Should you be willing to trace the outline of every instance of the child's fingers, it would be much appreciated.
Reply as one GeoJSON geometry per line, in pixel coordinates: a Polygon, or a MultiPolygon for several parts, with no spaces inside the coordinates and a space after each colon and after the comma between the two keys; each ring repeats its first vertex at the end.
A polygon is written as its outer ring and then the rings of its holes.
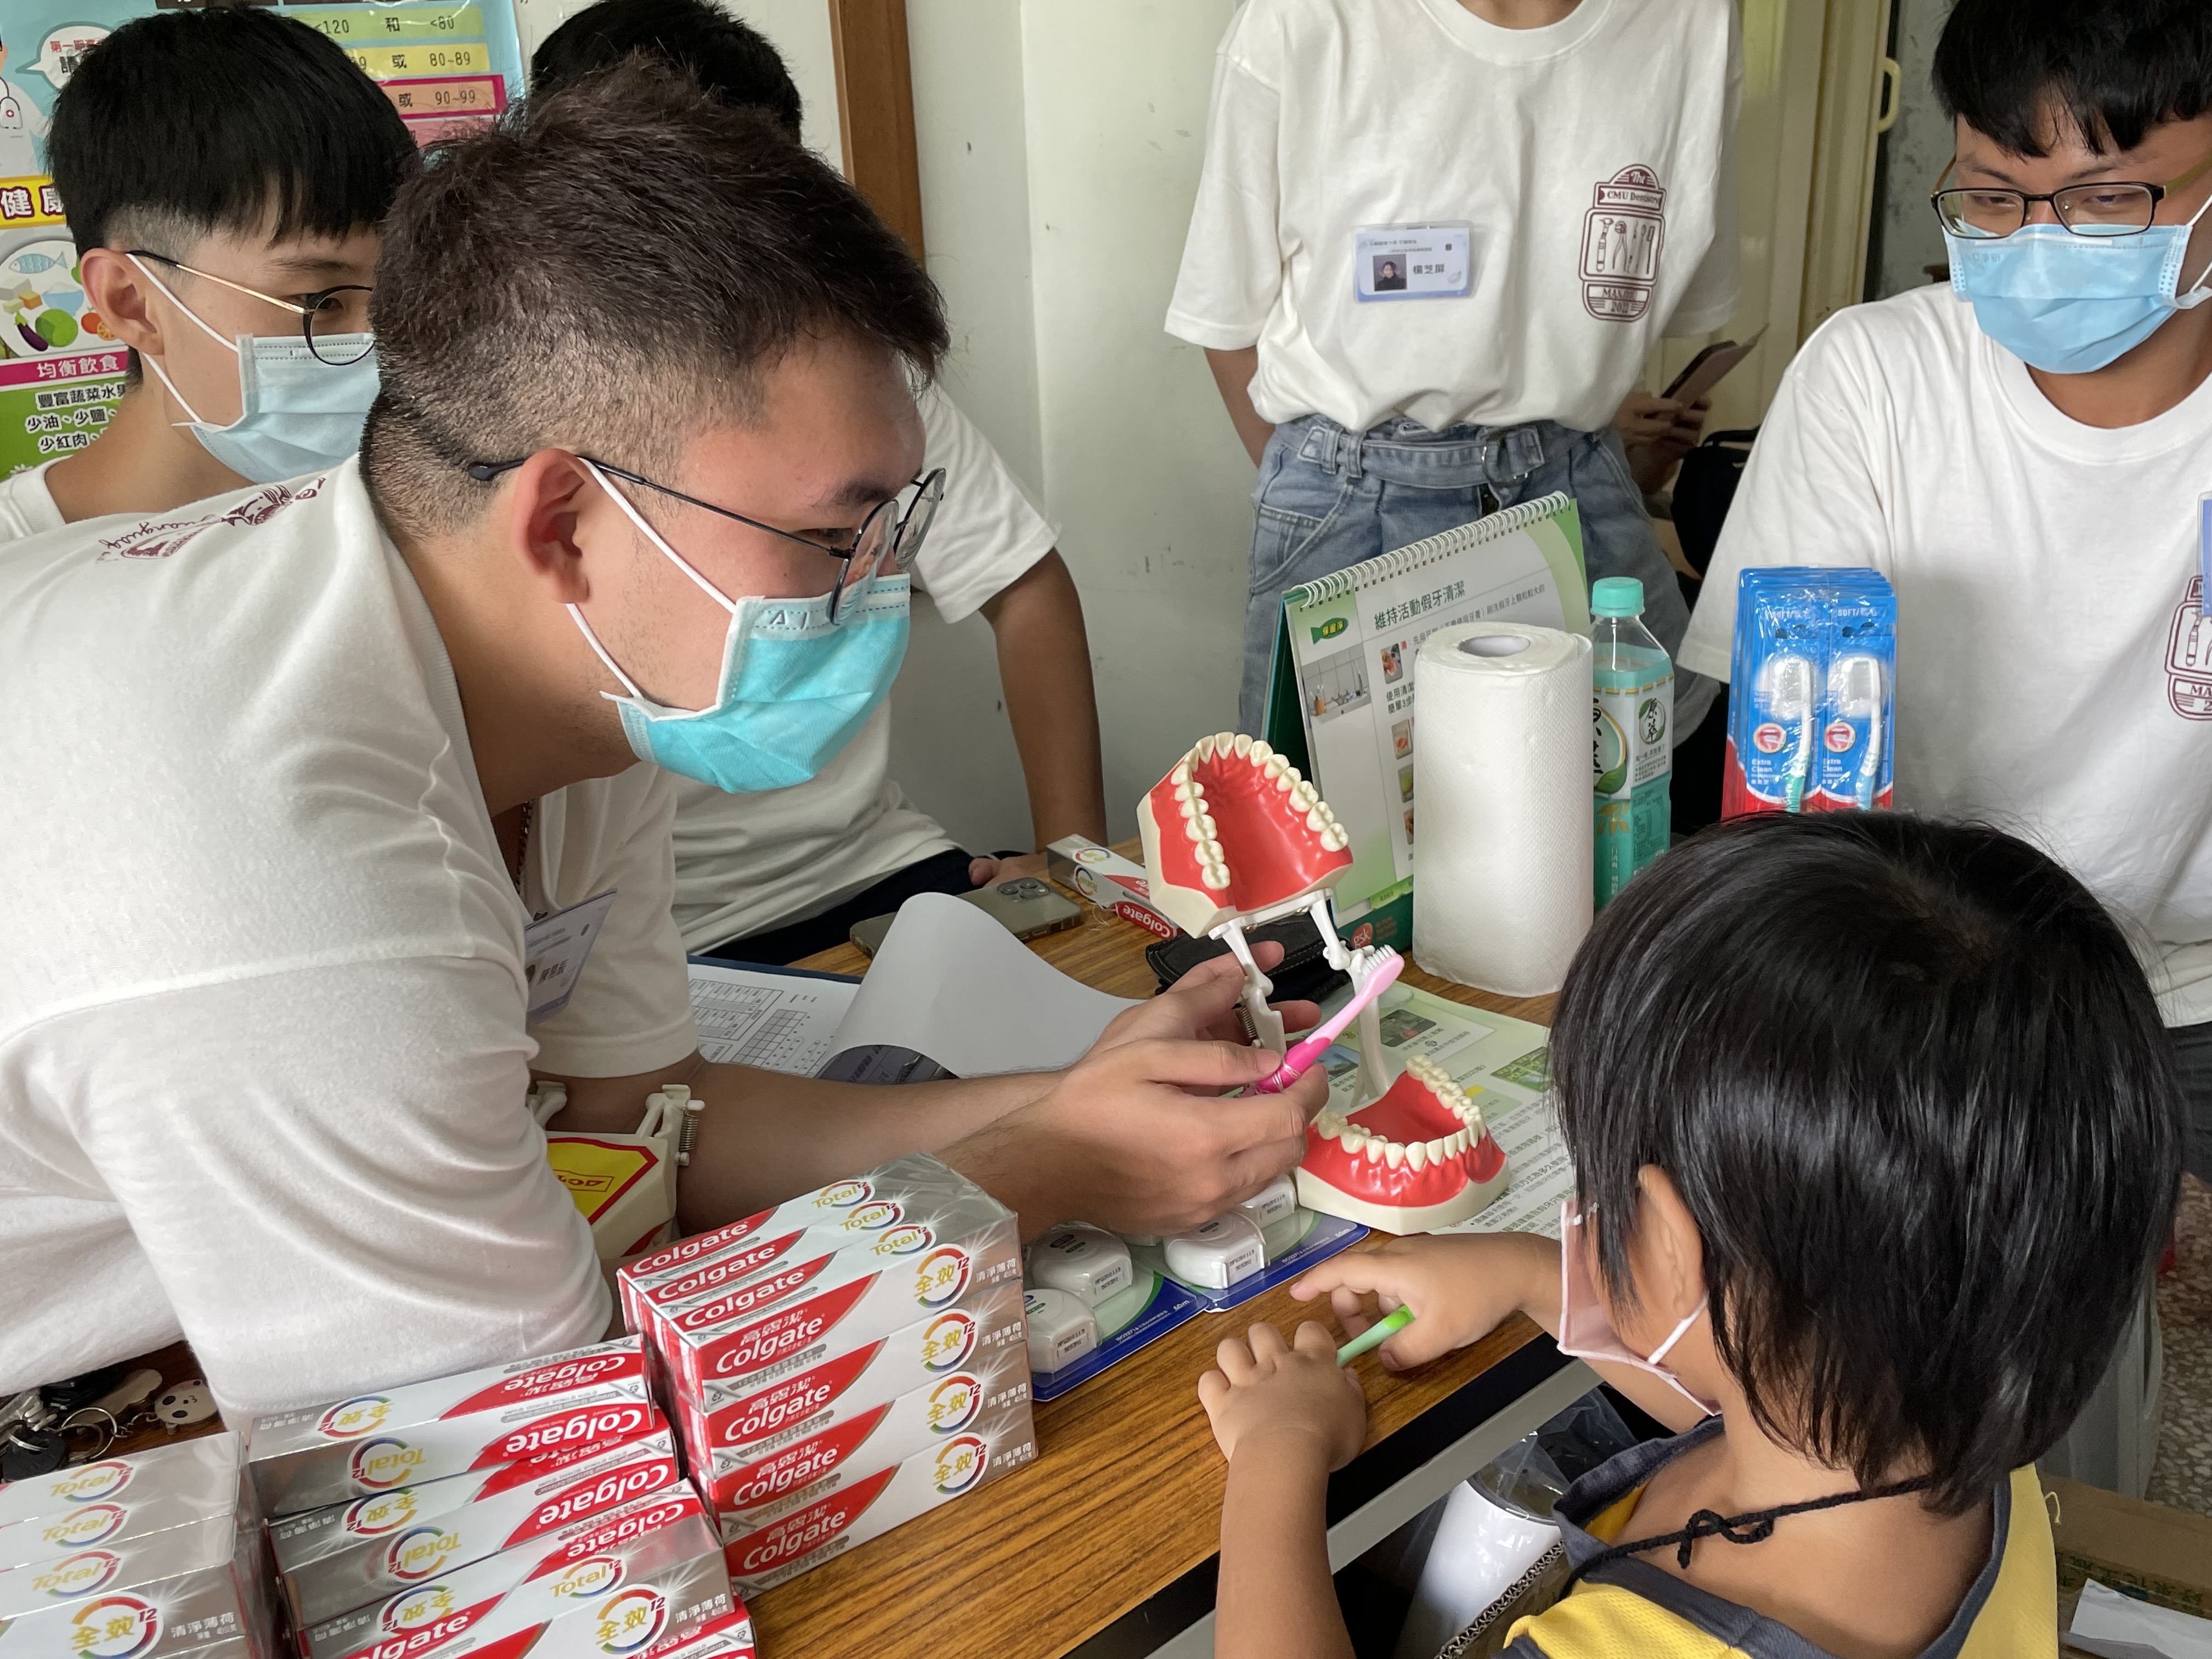
{"type": "Polygon", "coordinates": [[[1291,1346],[1296,1352],[1305,1356],[1334,1359],[1336,1345],[1334,1339],[1325,1327],[1316,1322],[1301,1322],[1292,1337],[1291,1346]]]}
{"type": "Polygon", "coordinates": [[[1365,1305],[1365,1299],[1359,1292],[1347,1289],[1340,1289],[1330,1292],[1331,1308],[1340,1327],[1348,1336],[1357,1336],[1373,1322],[1365,1305]]]}
{"type": "Polygon", "coordinates": [[[1218,1370],[1209,1370],[1200,1377],[1197,1387],[1202,1407],[1211,1414],[1216,1411],[1231,1386],[1227,1376],[1218,1370]]]}
{"type": "Polygon", "coordinates": [[[1267,1322],[1251,1326],[1248,1334],[1254,1361],[1264,1364],[1275,1358],[1288,1352],[1288,1346],[1278,1328],[1267,1322]]]}
{"type": "Polygon", "coordinates": [[[1217,1348],[1216,1364],[1231,1384],[1243,1384],[1251,1381],[1256,1371],[1253,1353],[1243,1340],[1232,1337],[1223,1340],[1217,1348]]]}
{"type": "Polygon", "coordinates": [[[1411,1274],[1385,1250],[1341,1255],[1321,1263],[1299,1279],[1292,1291],[1303,1300],[1326,1291],[1350,1290],[1367,1295],[1387,1290],[1401,1297],[1410,1287],[1411,1274]]]}

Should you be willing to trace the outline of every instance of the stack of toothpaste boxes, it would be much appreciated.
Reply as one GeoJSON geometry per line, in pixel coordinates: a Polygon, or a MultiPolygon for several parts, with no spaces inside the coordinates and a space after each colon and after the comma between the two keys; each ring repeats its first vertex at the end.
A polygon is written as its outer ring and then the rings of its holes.
{"type": "Polygon", "coordinates": [[[626,1266],[618,1278],[625,1316],[647,1341],[695,1480],[714,1513],[732,1583],[745,1595],[772,1587],[1035,1458],[1017,1218],[1003,1206],[934,1158],[914,1155],[670,1247],[626,1266]]]}
{"type": "Polygon", "coordinates": [[[642,1345],[630,1338],[257,1419],[246,1461],[253,1497],[266,1522],[281,1612],[301,1659],[598,1659],[680,1654],[680,1659],[727,1659],[750,1648],[750,1630],[732,1594],[708,1510],[680,1472],[673,1436],[651,1395],[642,1345]]]}
{"type": "Polygon", "coordinates": [[[264,1547],[237,1435],[227,1433],[73,1467],[0,1486],[0,1654],[9,1659],[273,1659],[273,1626],[267,1600],[264,1547]]]}

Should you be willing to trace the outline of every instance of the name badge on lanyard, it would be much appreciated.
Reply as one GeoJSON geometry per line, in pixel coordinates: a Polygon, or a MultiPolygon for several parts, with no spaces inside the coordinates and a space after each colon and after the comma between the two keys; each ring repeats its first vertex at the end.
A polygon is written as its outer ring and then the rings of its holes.
{"type": "Polygon", "coordinates": [[[614,889],[528,924],[525,933],[526,979],[527,1002],[526,1023],[534,1023],[558,1013],[569,1000],[617,894],[614,889]]]}
{"type": "Polygon", "coordinates": [[[1354,272],[1357,300],[1362,302],[1466,297],[1472,290],[1472,223],[1455,222],[1364,227],[1354,231],[1354,272]]]}

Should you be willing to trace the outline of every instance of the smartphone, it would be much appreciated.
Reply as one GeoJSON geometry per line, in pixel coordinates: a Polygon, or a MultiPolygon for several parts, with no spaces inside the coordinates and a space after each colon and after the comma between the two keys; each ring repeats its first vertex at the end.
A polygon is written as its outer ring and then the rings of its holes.
{"type": "MultiPolygon", "coordinates": [[[[1026,940],[1078,926],[1082,919],[1082,908],[1057,892],[1041,878],[1026,877],[994,884],[957,896],[984,911],[1019,939],[1026,940]]],[[[878,950],[896,916],[888,913],[854,924],[848,935],[850,941],[872,957],[878,950]]]]}
{"type": "Polygon", "coordinates": [[[1709,392],[1757,347],[1766,331],[1764,326],[1741,345],[1733,341],[1716,343],[1701,350],[1661,395],[1668,398],[1692,404],[1709,392]]]}

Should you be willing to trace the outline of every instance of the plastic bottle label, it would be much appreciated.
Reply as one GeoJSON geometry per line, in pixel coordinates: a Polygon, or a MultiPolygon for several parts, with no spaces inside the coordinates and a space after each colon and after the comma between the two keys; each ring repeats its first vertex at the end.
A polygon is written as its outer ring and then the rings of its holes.
{"type": "Polygon", "coordinates": [[[1664,659],[1647,669],[1598,670],[1593,710],[1594,834],[1595,901],[1601,908],[1643,867],[1665,850],[1669,836],[1673,672],[1664,659]]]}

